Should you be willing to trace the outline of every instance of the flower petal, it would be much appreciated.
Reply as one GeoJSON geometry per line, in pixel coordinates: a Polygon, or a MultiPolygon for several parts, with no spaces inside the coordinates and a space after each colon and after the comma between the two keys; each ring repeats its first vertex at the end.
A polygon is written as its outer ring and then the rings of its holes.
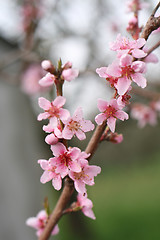
{"type": "Polygon", "coordinates": [[[115,84],[115,86],[117,90],[119,95],[124,95],[127,91],[129,88],[131,84],[131,80],[125,77],[121,77],[123,78],[119,78],[117,84],[115,84]]]}
{"type": "Polygon", "coordinates": [[[99,113],[101,114],[98,114],[95,118],[96,123],[99,125],[101,125],[106,119],[106,115],[103,113],[99,113]]]}
{"type": "Polygon", "coordinates": [[[115,132],[116,118],[112,117],[109,117],[107,120],[107,124],[111,131],[114,132],[115,132]]]}
{"type": "Polygon", "coordinates": [[[38,99],[38,103],[40,107],[41,108],[45,110],[48,110],[51,106],[51,105],[50,101],[44,98],[45,97],[41,97],[38,99]]]}
{"type": "Polygon", "coordinates": [[[56,145],[52,145],[51,147],[52,153],[53,151],[54,156],[58,157],[58,156],[63,154],[67,151],[66,148],[62,143],[58,142],[56,145]]]}
{"type": "Polygon", "coordinates": [[[146,80],[141,73],[136,73],[131,75],[132,79],[136,84],[137,82],[137,85],[143,88],[145,88],[147,84],[147,81],[146,80]]]}

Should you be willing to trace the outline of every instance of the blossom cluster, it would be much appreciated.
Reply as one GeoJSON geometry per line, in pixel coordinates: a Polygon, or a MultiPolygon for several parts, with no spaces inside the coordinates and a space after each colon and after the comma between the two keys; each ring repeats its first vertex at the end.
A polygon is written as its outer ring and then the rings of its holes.
{"type": "MultiPolygon", "coordinates": [[[[37,118],[39,122],[44,119],[48,119],[49,123],[43,126],[43,130],[48,134],[45,139],[46,143],[49,144],[53,155],[49,160],[39,159],[38,162],[44,171],[40,179],[41,183],[45,183],[51,181],[53,186],[56,190],[60,190],[62,186],[62,181],[67,175],[73,180],[75,188],[78,193],[76,205],[87,216],[93,219],[96,219],[92,210],[93,205],[90,199],[87,198],[87,194],[86,185],[94,185],[94,177],[101,172],[101,168],[94,165],[89,165],[87,158],[91,155],[82,151],[77,147],[68,147],[65,140],[71,140],[74,136],[83,141],[86,137],[85,133],[94,130],[94,124],[89,120],[85,120],[83,116],[83,111],[81,107],[78,107],[75,111],[72,116],[68,110],[63,107],[66,101],[65,97],[61,96],[57,96],[52,102],[41,96],[38,101],[39,105],[45,112],[39,114],[37,118]]],[[[54,84],[58,84],[58,81],[70,81],[74,79],[78,74],[78,70],[73,69],[71,68],[72,64],[68,62],[57,71],[51,63],[50,61],[46,60],[42,62],[42,68],[49,72],[46,76],[39,81],[40,85],[47,86],[54,84]]]]}
{"type": "Polygon", "coordinates": [[[55,68],[49,60],[44,60],[41,65],[42,65],[42,68],[48,72],[41,80],[40,78],[39,84],[43,87],[49,87],[53,85],[54,83],[56,86],[57,81],[67,81],[69,82],[73,80],[77,77],[79,73],[78,69],[74,69],[72,68],[72,64],[71,62],[67,62],[64,66],[60,66],[60,67],[61,68],[56,70],[55,68]]]}
{"type": "Polygon", "coordinates": [[[45,183],[52,180],[52,184],[56,190],[60,190],[62,186],[62,179],[68,175],[74,182],[75,188],[77,192],[82,194],[86,194],[85,184],[90,185],[94,185],[94,177],[101,171],[100,167],[96,166],[90,166],[87,160],[90,154],[83,152],[77,147],[66,147],[64,143],[62,143],[63,139],[70,140],[73,136],[77,136],[78,140],[82,140],[86,138],[85,132],[88,132],[94,129],[94,124],[89,120],[85,120],[83,117],[83,112],[81,107],[77,108],[72,117],[70,115],[69,110],[62,108],[66,100],[63,96],[58,96],[55,100],[51,102],[44,98],[39,98],[39,106],[45,111],[37,116],[39,121],[43,119],[48,119],[49,121],[48,125],[43,125],[43,130],[49,134],[46,138],[46,142],[51,145],[51,149],[54,156],[48,160],[40,159],[38,162],[44,171],[43,175],[41,177],[41,182],[45,183]]]}
{"type": "Polygon", "coordinates": [[[139,87],[146,88],[146,80],[143,74],[146,70],[146,64],[142,61],[138,60],[138,58],[143,58],[147,55],[142,48],[146,43],[145,39],[141,38],[137,40],[132,40],[131,42],[128,38],[123,37],[119,34],[115,42],[110,44],[110,49],[117,52],[117,56],[115,60],[108,67],[104,67],[98,68],[96,70],[100,77],[105,78],[109,83],[111,87],[115,89],[115,94],[114,99],[112,99],[108,102],[99,98],[98,103],[98,107],[101,113],[96,116],[95,121],[100,125],[106,120],[109,128],[111,132],[115,132],[116,120],[119,119],[123,121],[128,119],[128,114],[122,110],[125,106],[129,104],[129,100],[131,97],[129,93],[132,88],[131,85],[134,81],[139,87]]]}
{"type": "Polygon", "coordinates": [[[132,105],[131,110],[131,117],[134,119],[138,120],[138,126],[141,128],[145,127],[147,123],[148,124],[152,126],[155,126],[157,124],[157,120],[160,110],[160,100],[157,101],[153,101],[148,105],[147,105],[140,103],[136,103],[132,105]]]}

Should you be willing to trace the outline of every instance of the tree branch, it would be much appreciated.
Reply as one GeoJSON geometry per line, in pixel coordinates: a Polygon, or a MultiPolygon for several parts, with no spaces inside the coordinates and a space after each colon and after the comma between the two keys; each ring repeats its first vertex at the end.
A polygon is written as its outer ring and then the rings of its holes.
{"type": "Polygon", "coordinates": [[[58,201],[55,207],[55,208],[50,216],[49,220],[44,230],[39,238],[39,240],[45,240],[49,238],[54,227],[57,223],[63,214],[63,211],[70,199],[73,193],[74,189],[73,181],[68,177],[65,180],[65,185],[58,201]]]}
{"type": "Polygon", "coordinates": [[[149,36],[152,32],[153,31],[160,27],[160,17],[156,17],[154,16],[156,12],[160,6],[160,0],[159,2],[153,11],[145,26],[141,35],[141,38],[145,38],[145,40],[147,40],[149,36]]]}
{"type": "Polygon", "coordinates": [[[160,46],[160,41],[158,41],[154,46],[147,51],[147,55],[144,59],[152,52],[157,48],[160,46]]]}
{"type": "MultiPolygon", "coordinates": [[[[66,206],[69,201],[74,189],[73,185],[73,181],[67,177],[65,181],[65,185],[59,199],[55,208],[52,213],[48,222],[43,232],[39,238],[39,240],[46,240],[49,238],[52,231],[54,227],[57,223],[63,214],[63,210],[64,210],[66,206]]],[[[105,122],[101,125],[96,127],[96,128],[86,148],[86,153],[90,153],[91,154],[88,160],[92,157],[97,147],[101,136],[104,130],[105,130],[106,122],[105,122]]],[[[160,17],[156,18],[154,16],[155,12],[156,12],[160,5],[160,1],[158,4],[152,13],[152,14],[147,23],[141,35],[141,37],[146,39],[147,40],[152,31],[160,27],[160,17]]]]}

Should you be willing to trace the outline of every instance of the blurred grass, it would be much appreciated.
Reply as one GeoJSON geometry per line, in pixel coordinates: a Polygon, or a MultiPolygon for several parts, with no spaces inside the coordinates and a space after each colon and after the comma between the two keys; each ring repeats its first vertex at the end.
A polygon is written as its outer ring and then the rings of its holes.
{"type": "Polygon", "coordinates": [[[102,174],[97,177],[95,186],[89,189],[89,197],[94,201],[94,210],[96,217],[95,221],[88,218],[84,217],[82,213],[76,213],[69,216],[65,216],[60,222],[60,234],[58,239],[74,239],[78,240],[82,239],[121,240],[143,240],[141,239],[150,240],[160,240],[160,190],[159,186],[160,180],[160,155],[153,156],[153,163],[148,163],[142,166],[136,165],[129,167],[123,165],[120,167],[113,166],[106,170],[103,170],[102,174]],[[69,223],[72,222],[72,225],[69,223]]]}

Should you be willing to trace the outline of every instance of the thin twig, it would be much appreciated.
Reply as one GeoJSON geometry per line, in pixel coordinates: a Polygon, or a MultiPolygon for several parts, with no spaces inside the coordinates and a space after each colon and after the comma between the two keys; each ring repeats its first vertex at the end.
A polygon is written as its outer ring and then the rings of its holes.
{"type": "Polygon", "coordinates": [[[157,48],[160,46],[160,42],[159,40],[156,44],[147,51],[147,56],[146,57],[157,48]]]}
{"type": "Polygon", "coordinates": [[[140,88],[138,88],[132,87],[131,93],[136,94],[134,95],[138,95],[149,99],[155,100],[160,99],[160,93],[148,90],[144,90],[140,88]]]}

